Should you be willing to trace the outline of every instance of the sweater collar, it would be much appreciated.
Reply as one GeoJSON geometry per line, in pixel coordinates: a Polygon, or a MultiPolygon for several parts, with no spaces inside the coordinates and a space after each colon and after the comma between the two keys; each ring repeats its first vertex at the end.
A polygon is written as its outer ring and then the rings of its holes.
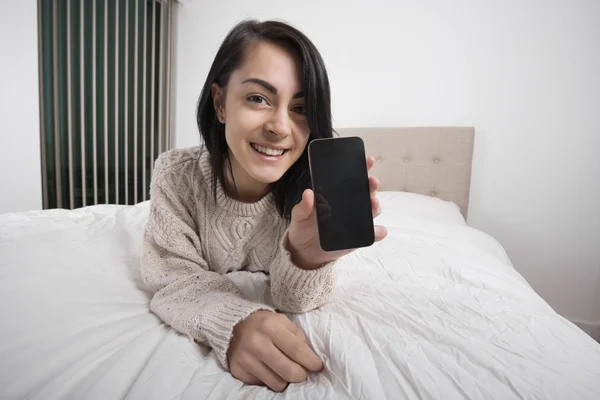
{"type": "MultiPolygon", "coordinates": [[[[216,203],[218,207],[236,214],[240,216],[252,217],[261,215],[267,212],[276,213],[273,194],[269,193],[256,202],[247,203],[236,200],[227,195],[221,182],[217,178],[217,190],[216,203]]],[[[212,189],[213,175],[210,163],[210,154],[204,147],[199,162],[205,183],[209,189],[209,194],[212,199],[213,196],[212,189]]]]}

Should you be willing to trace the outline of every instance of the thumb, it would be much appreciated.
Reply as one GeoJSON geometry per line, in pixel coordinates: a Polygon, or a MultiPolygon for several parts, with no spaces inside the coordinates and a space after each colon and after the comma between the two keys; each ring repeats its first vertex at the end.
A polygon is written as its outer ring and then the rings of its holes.
{"type": "Polygon", "coordinates": [[[303,192],[301,201],[292,209],[292,214],[291,216],[292,222],[301,222],[306,220],[310,218],[313,212],[314,208],[314,193],[311,189],[307,189],[303,192]]]}

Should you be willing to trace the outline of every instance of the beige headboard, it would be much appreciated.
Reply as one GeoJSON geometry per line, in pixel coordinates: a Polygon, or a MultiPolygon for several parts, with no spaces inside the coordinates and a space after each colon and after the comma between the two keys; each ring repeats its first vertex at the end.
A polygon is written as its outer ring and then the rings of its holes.
{"type": "Polygon", "coordinates": [[[336,129],[340,136],[360,136],[365,144],[367,154],[373,156],[377,161],[371,173],[381,181],[381,190],[405,191],[437,197],[457,204],[466,219],[468,210],[474,137],[474,127],[417,127],[415,128],[350,128],[336,129]]]}

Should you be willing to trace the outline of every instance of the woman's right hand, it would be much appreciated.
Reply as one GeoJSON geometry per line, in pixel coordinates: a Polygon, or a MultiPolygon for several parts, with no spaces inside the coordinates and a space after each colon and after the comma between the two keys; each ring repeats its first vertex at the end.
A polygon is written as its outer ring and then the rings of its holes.
{"type": "Polygon", "coordinates": [[[247,384],[256,385],[264,384],[274,391],[279,392],[283,391],[289,383],[305,382],[310,372],[318,372],[322,369],[323,365],[321,360],[310,347],[302,331],[284,315],[269,311],[257,311],[249,316],[234,327],[233,334],[227,354],[231,374],[236,378],[247,384]]]}

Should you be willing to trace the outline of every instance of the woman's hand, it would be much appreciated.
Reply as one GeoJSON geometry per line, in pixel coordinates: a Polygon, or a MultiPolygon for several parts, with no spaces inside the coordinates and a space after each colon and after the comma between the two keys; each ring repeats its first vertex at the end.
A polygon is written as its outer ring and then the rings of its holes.
{"type": "Polygon", "coordinates": [[[282,392],[289,383],[296,383],[305,381],[310,372],[318,372],[322,369],[323,365],[321,360],[310,347],[302,331],[284,315],[269,311],[257,311],[235,326],[227,355],[231,374],[236,378],[247,384],[256,385],[265,385],[275,392],[282,392]]]}
{"type": "MultiPolygon", "coordinates": [[[[312,190],[308,189],[303,192],[301,201],[292,210],[291,222],[288,234],[288,242],[286,245],[291,254],[292,260],[299,268],[308,269],[315,269],[320,267],[326,263],[334,260],[353,251],[352,249],[332,252],[326,252],[321,249],[319,242],[318,236],[316,212],[323,213],[328,213],[326,209],[320,210],[319,207],[327,209],[327,204],[322,204],[318,202],[317,207],[314,206],[315,198],[315,194],[312,190]]],[[[369,177],[369,182],[373,215],[375,217],[381,213],[379,202],[376,196],[376,192],[379,186],[379,181],[373,177],[369,177]]],[[[376,241],[382,240],[387,234],[386,228],[382,226],[375,226],[374,231],[376,241]]],[[[373,166],[375,162],[374,157],[367,157],[367,169],[370,170],[373,166]]]]}

